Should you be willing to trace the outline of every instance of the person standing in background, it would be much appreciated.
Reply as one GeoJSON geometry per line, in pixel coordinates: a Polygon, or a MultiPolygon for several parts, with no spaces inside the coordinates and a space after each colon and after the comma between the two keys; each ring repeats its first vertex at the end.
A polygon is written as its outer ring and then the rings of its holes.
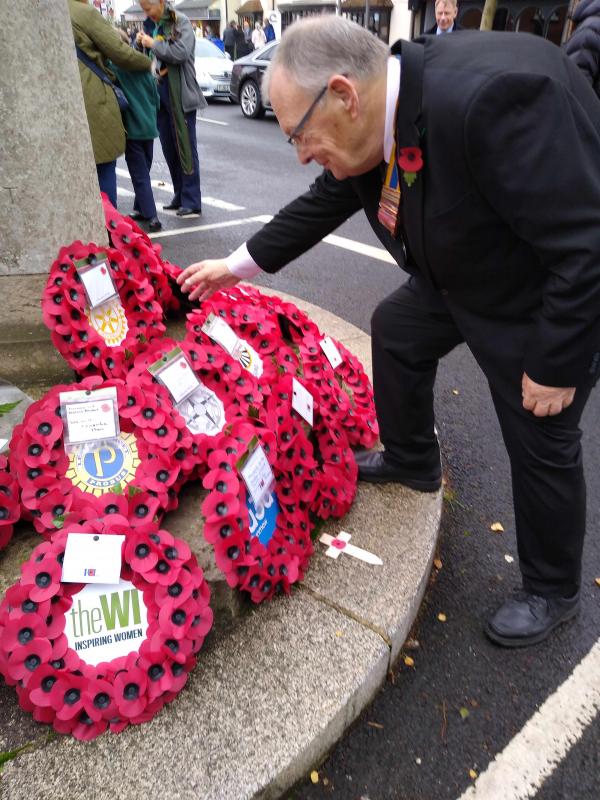
{"type": "Polygon", "coordinates": [[[437,0],[435,7],[436,24],[426,31],[427,34],[438,35],[444,34],[463,29],[456,23],[456,19],[458,11],[457,0],[437,0]]]}
{"type": "MultiPolygon", "coordinates": [[[[126,136],[120,109],[113,88],[96,74],[78,57],[78,63],[83,95],[100,190],[106,193],[113,205],[117,207],[116,159],[125,152],[126,136]]],[[[106,64],[107,59],[122,69],[140,72],[149,71],[151,67],[150,60],[123,42],[111,24],[94,8],[84,0],[69,0],[69,10],[75,44],[92,63],[113,83],[116,77],[106,64]]]]}
{"type": "Polygon", "coordinates": [[[157,119],[159,100],[155,78],[150,72],[138,73],[130,73],[111,64],[112,69],[116,74],[120,85],[128,100],[129,106],[122,114],[126,130],[125,158],[135,193],[134,209],[130,217],[136,221],[147,221],[149,232],[156,232],[162,229],[162,225],[158,218],[152,190],[150,174],[153,158],[153,141],[158,136],[157,119]]]}
{"type": "Polygon", "coordinates": [[[235,33],[236,23],[232,20],[229,24],[225,29],[223,33],[223,41],[225,52],[230,55],[231,60],[235,60],[235,33]]]}
{"type": "Polygon", "coordinates": [[[264,32],[259,22],[256,22],[254,31],[252,33],[252,42],[254,49],[259,49],[263,47],[266,43],[266,37],[264,32]]]}
{"type": "Polygon", "coordinates": [[[572,16],[573,23],[577,26],[574,32],[565,45],[565,52],[577,65],[588,79],[597,94],[600,98],[600,0],[581,0],[577,6],[572,16]]]}
{"type": "Polygon", "coordinates": [[[206,107],[206,101],[196,79],[194,60],[196,39],[189,19],[178,12],[165,0],[140,0],[141,8],[154,24],[153,36],[143,33],[138,34],[137,45],[153,51],[158,79],[158,89],[160,100],[157,122],[161,144],[174,187],[174,195],[170,203],[162,207],[167,210],[176,210],[178,217],[201,213],[200,172],[196,133],[196,110],[206,107]]]}
{"type": "Polygon", "coordinates": [[[268,18],[266,18],[263,24],[263,29],[265,36],[266,42],[272,41],[276,38],[274,29],[268,18]]]}

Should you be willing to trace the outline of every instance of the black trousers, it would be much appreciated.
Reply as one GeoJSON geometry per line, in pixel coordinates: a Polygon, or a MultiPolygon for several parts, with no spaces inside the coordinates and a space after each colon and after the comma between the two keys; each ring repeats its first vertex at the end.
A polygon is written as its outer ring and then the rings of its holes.
{"type": "Polygon", "coordinates": [[[503,322],[470,314],[433,290],[421,278],[412,278],[380,303],[372,316],[372,347],[375,398],[381,438],[388,459],[414,476],[429,480],[439,475],[440,465],[439,445],[434,430],[433,391],[438,361],[459,343],[466,341],[487,378],[510,461],[519,559],[525,589],[544,596],[569,596],[579,589],[586,513],[586,491],[582,462],[580,417],[592,387],[591,383],[577,388],[573,404],[556,416],[539,418],[522,408],[521,382],[524,347],[533,324],[530,320],[503,322]]]}
{"type": "Polygon", "coordinates": [[[156,206],[152,190],[150,174],[153,158],[153,140],[136,140],[126,139],[125,158],[134,189],[135,197],[134,210],[139,211],[145,218],[151,219],[157,216],[156,206]]]}

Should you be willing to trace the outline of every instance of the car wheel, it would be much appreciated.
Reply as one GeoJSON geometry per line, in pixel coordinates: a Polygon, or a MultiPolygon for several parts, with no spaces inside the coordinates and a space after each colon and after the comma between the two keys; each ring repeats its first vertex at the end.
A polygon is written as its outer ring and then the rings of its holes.
{"type": "Polygon", "coordinates": [[[240,92],[240,102],[242,113],[249,118],[259,118],[264,116],[265,110],[262,104],[260,90],[257,84],[253,79],[249,79],[244,83],[240,92]]]}

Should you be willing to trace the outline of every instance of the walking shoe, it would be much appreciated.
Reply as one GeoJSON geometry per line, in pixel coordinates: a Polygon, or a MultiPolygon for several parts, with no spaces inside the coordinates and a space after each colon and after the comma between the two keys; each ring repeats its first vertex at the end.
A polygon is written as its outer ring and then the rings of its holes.
{"type": "Polygon", "coordinates": [[[166,210],[176,210],[180,208],[180,203],[179,203],[174,200],[172,200],[169,204],[165,205],[163,205],[163,209],[166,210]]]}
{"type": "Polygon", "coordinates": [[[133,220],[137,222],[138,221],[146,221],[148,218],[144,216],[141,212],[135,210],[128,216],[133,220]]]}
{"type": "Polygon", "coordinates": [[[149,232],[157,232],[162,230],[162,224],[158,218],[159,217],[154,217],[149,220],[148,227],[149,232]]]}
{"type": "Polygon", "coordinates": [[[176,215],[181,217],[185,216],[196,215],[201,215],[201,209],[193,209],[185,207],[181,207],[177,210],[176,215]]]}
{"type": "Polygon", "coordinates": [[[376,483],[395,482],[400,483],[414,490],[424,492],[435,492],[441,487],[441,474],[431,479],[423,479],[407,475],[405,471],[386,462],[384,452],[378,451],[362,451],[353,453],[358,467],[358,480],[376,483]]]}
{"type": "Polygon", "coordinates": [[[522,590],[514,592],[513,597],[505,601],[488,621],[484,629],[487,636],[494,642],[505,647],[522,647],[539,643],[546,639],[557,626],[575,617],[579,611],[580,593],[578,592],[570,598],[544,597],[522,590]]]}

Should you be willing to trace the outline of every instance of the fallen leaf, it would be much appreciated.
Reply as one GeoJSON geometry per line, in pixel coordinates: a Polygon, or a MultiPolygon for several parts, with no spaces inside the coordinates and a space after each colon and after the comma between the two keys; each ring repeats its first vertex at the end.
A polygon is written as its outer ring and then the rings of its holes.
{"type": "Polygon", "coordinates": [[[407,639],[407,640],[404,645],[404,648],[407,649],[411,650],[418,649],[420,646],[420,642],[416,639],[414,639],[410,638],[412,639],[407,639]]]}
{"type": "Polygon", "coordinates": [[[595,579],[595,583],[599,586],[600,586],[600,577],[598,577],[595,579]]]}
{"type": "Polygon", "coordinates": [[[443,565],[443,564],[441,560],[442,559],[436,558],[433,562],[434,567],[438,570],[441,570],[443,565]]]}
{"type": "Polygon", "coordinates": [[[317,771],[313,770],[310,774],[310,779],[313,784],[317,784],[319,781],[319,775],[317,771]]]}
{"type": "Polygon", "coordinates": [[[470,713],[468,709],[465,707],[461,707],[459,710],[460,715],[463,720],[467,719],[468,718],[470,713]]]}
{"type": "Polygon", "coordinates": [[[504,528],[502,524],[499,522],[495,522],[491,524],[490,529],[491,531],[496,532],[504,532],[504,528]]]}
{"type": "Polygon", "coordinates": [[[413,658],[409,656],[405,656],[404,658],[404,662],[407,667],[413,667],[415,662],[413,658]]]}
{"type": "Polygon", "coordinates": [[[474,698],[470,700],[470,705],[474,708],[478,708],[479,706],[479,702],[475,699],[474,698]]]}
{"type": "Polygon", "coordinates": [[[504,558],[507,563],[513,563],[515,558],[508,554],[505,554],[504,558]]]}
{"type": "Polygon", "coordinates": [[[158,185],[160,186],[164,186],[165,184],[165,182],[163,181],[158,181],[158,185]]]}
{"type": "Polygon", "coordinates": [[[441,622],[445,622],[447,621],[447,617],[444,613],[440,613],[437,615],[437,619],[441,622]]]}
{"type": "Polygon", "coordinates": [[[415,760],[417,765],[421,765],[422,761],[423,760],[419,757],[418,756],[415,760]]]}
{"type": "Polygon", "coordinates": [[[329,785],[329,781],[328,778],[324,777],[322,782],[324,786],[328,786],[329,785]]]}
{"type": "Polygon", "coordinates": [[[469,775],[472,780],[474,780],[478,777],[477,773],[474,769],[470,769],[469,771],[469,775]]]}
{"type": "Polygon", "coordinates": [[[373,721],[368,721],[367,724],[368,726],[379,729],[383,729],[384,727],[384,725],[373,721]]]}
{"type": "Polygon", "coordinates": [[[342,637],[343,635],[343,631],[339,630],[338,630],[335,632],[335,636],[338,638],[342,637]]]}
{"type": "Polygon", "coordinates": [[[459,390],[457,389],[453,389],[452,392],[453,395],[459,395],[459,390]]]}

